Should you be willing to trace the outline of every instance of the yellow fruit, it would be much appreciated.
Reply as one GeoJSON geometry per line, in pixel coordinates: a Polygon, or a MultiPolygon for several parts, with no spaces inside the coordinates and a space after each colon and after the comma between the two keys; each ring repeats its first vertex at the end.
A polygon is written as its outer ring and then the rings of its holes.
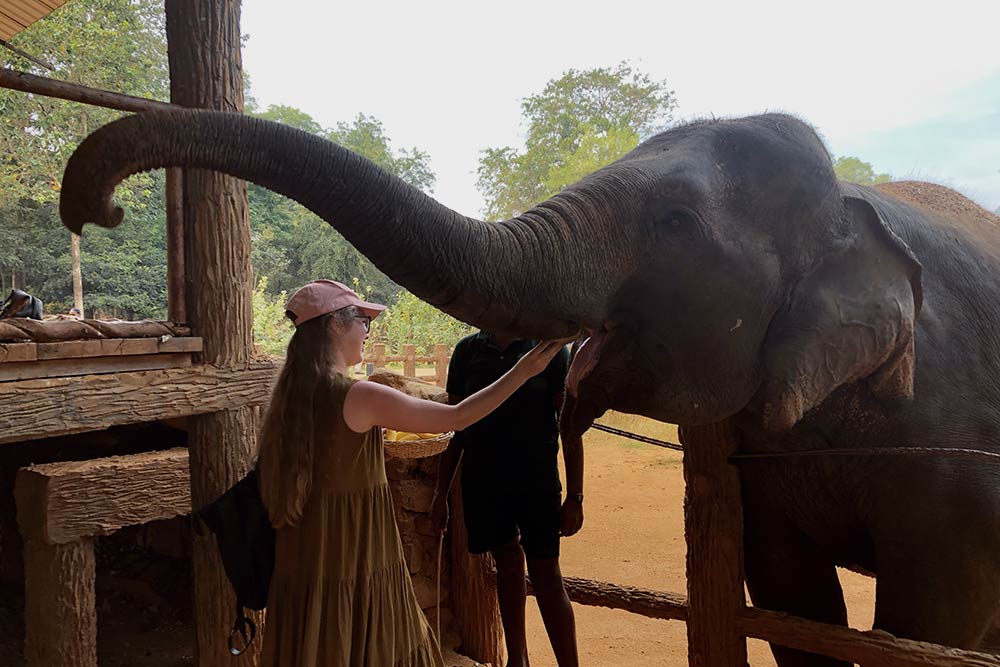
{"type": "Polygon", "coordinates": [[[397,441],[411,441],[415,440],[420,439],[419,434],[413,433],[403,433],[398,435],[397,441]]]}
{"type": "Polygon", "coordinates": [[[398,436],[397,430],[389,429],[385,429],[384,434],[384,441],[396,441],[398,436]]]}
{"type": "Polygon", "coordinates": [[[419,439],[428,439],[436,437],[440,434],[436,433],[419,433],[419,439]]]}

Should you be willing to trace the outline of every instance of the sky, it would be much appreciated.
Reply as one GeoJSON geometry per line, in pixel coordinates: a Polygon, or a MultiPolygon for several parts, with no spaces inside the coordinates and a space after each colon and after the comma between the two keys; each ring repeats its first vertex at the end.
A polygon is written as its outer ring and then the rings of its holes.
{"type": "Polygon", "coordinates": [[[299,108],[327,128],[362,113],[379,118],[394,148],[418,148],[428,153],[435,176],[434,198],[464,214],[479,217],[485,204],[474,183],[481,149],[524,144],[520,102],[569,69],[610,67],[624,60],[674,91],[678,104],[675,120],[781,111],[794,114],[816,127],[833,155],[855,155],[897,178],[928,180],[953,187],[992,211],[1000,205],[1000,3],[995,0],[951,0],[946,3],[916,3],[911,0],[840,0],[830,3],[777,0],[651,3],[646,0],[582,1],[512,0],[497,4],[447,0],[343,2],[324,0],[243,0],[244,63],[259,107],[278,104],[299,108]]]}

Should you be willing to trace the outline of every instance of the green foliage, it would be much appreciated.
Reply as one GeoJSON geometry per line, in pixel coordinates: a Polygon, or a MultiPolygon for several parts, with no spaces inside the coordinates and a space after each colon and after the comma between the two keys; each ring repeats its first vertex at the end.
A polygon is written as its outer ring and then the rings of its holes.
{"type": "Polygon", "coordinates": [[[623,62],[613,68],[597,68],[585,71],[569,70],[558,79],[549,81],[541,93],[526,98],[522,104],[522,115],[529,128],[523,152],[511,147],[489,148],[483,151],[477,173],[477,186],[486,200],[485,216],[489,219],[501,219],[515,216],[584,176],[617,159],[636,146],[641,138],[649,135],[669,124],[676,102],[673,91],[668,90],[665,82],[652,80],[623,62]]]}
{"type": "Polygon", "coordinates": [[[402,289],[396,302],[374,321],[372,327],[372,339],[386,344],[390,354],[401,354],[403,344],[414,344],[418,355],[431,355],[435,344],[443,343],[452,346],[461,338],[473,330],[470,326],[451,317],[402,289]]]}
{"type": "Polygon", "coordinates": [[[276,357],[283,357],[293,331],[292,323],[285,317],[285,305],[288,299],[286,292],[282,291],[275,296],[267,293],[268,281],[267,277],[261,277],[252,292],[252,301],[254,332],[254,342],[264,354],[276,357]]]}
{"type": "Polygon", "coordinates": [[[891,181],[892,177],[886,173],[876,174],[872,165],[852,156],[843,156],[834,160],[833,165],[835,173],[839,179],[853,183],[864,185],[873,185],[891,181]]]}
{"type": "MultiPolygon", "coordinates": [[[[252,260],[258,276],[268,276],[267,289],[271,295],[283,290],[290,292],[308,281],[319,278],[329,278],[346,282],[353,278],[370,287],[371,298],[383,303],[394,303],[400,288],[373,265],[335,230],[314,214],[295,202],[252,184],[248,188],[251,216],[252,242],[252,260]]],[[[434,176],[429,165],[429,155],[418,149],[394,151],[381,123],[376,119],[360,113],[352,123],[340,123],[332,130],[325,130],[308,114],[292,107],[273,105],[257,116],[286,124],[329,139],[367,157],[384,169],[417,187],[428,190],[433,186],[434,176]]]]}

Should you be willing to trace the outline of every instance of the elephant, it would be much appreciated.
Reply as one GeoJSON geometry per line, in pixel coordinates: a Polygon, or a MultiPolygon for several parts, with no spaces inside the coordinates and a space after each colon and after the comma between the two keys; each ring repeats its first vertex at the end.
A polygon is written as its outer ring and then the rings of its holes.
{"type": "MultiPolygon", "coordinates": [[[[540,339],[583,333],[588,336],[573,360],[566,386],[576,408],[564,428],[579,433],[609,408],[688,426],[733,420],[742,452],[778,455],[738,462],[744,507],[745,573],[752,601],[757,606],[846,626],[845,605],[835,566],[859,567],[877,576],[875,627],[901,637],[965,648],[989,647],[1000,615],[1000,469],[990,456],[1000,453],[1000,220],[945,187],[910,182],[868,187],[837,181],[826,146],[807,122],[783,113],[690,122],[649,138],[629,153],[513,219],[492,223],[462,216],[347,150],[296,129],[235,114],[189,110],[141,114],[116,121],[88,137],[68,161],[59,204],[64,223],[77,234],[87,222],[113,227],[124,217],[111,200],[116,183],[136,171],[175,166],[212,169],[245,179],[295,199],[325,219],[395,281],[443,311],[476,326],[540,339]],[[864,455],[892,448],[933,446],[933,456],[864,455]],[[799,456],[804,451],[850,449],[856,455],[799,456]],[[961,449],[981,450],[981,457],[948,455],[961,449]]],[[[779,666],[843,665],[836,660],[772,645],[779,666]]]]}

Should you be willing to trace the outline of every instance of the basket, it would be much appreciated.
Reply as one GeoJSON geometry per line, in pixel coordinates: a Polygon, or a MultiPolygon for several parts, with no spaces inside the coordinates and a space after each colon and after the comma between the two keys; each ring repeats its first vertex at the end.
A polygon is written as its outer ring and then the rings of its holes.
{"type": "Polygon", "coordinates": [[[430,438],[416,440],[396,441],[384,440],[384,448],[389,457],[404,458],[421,458],[435,455],[444,451],[454,434],[453,430],[430,438]]]}

